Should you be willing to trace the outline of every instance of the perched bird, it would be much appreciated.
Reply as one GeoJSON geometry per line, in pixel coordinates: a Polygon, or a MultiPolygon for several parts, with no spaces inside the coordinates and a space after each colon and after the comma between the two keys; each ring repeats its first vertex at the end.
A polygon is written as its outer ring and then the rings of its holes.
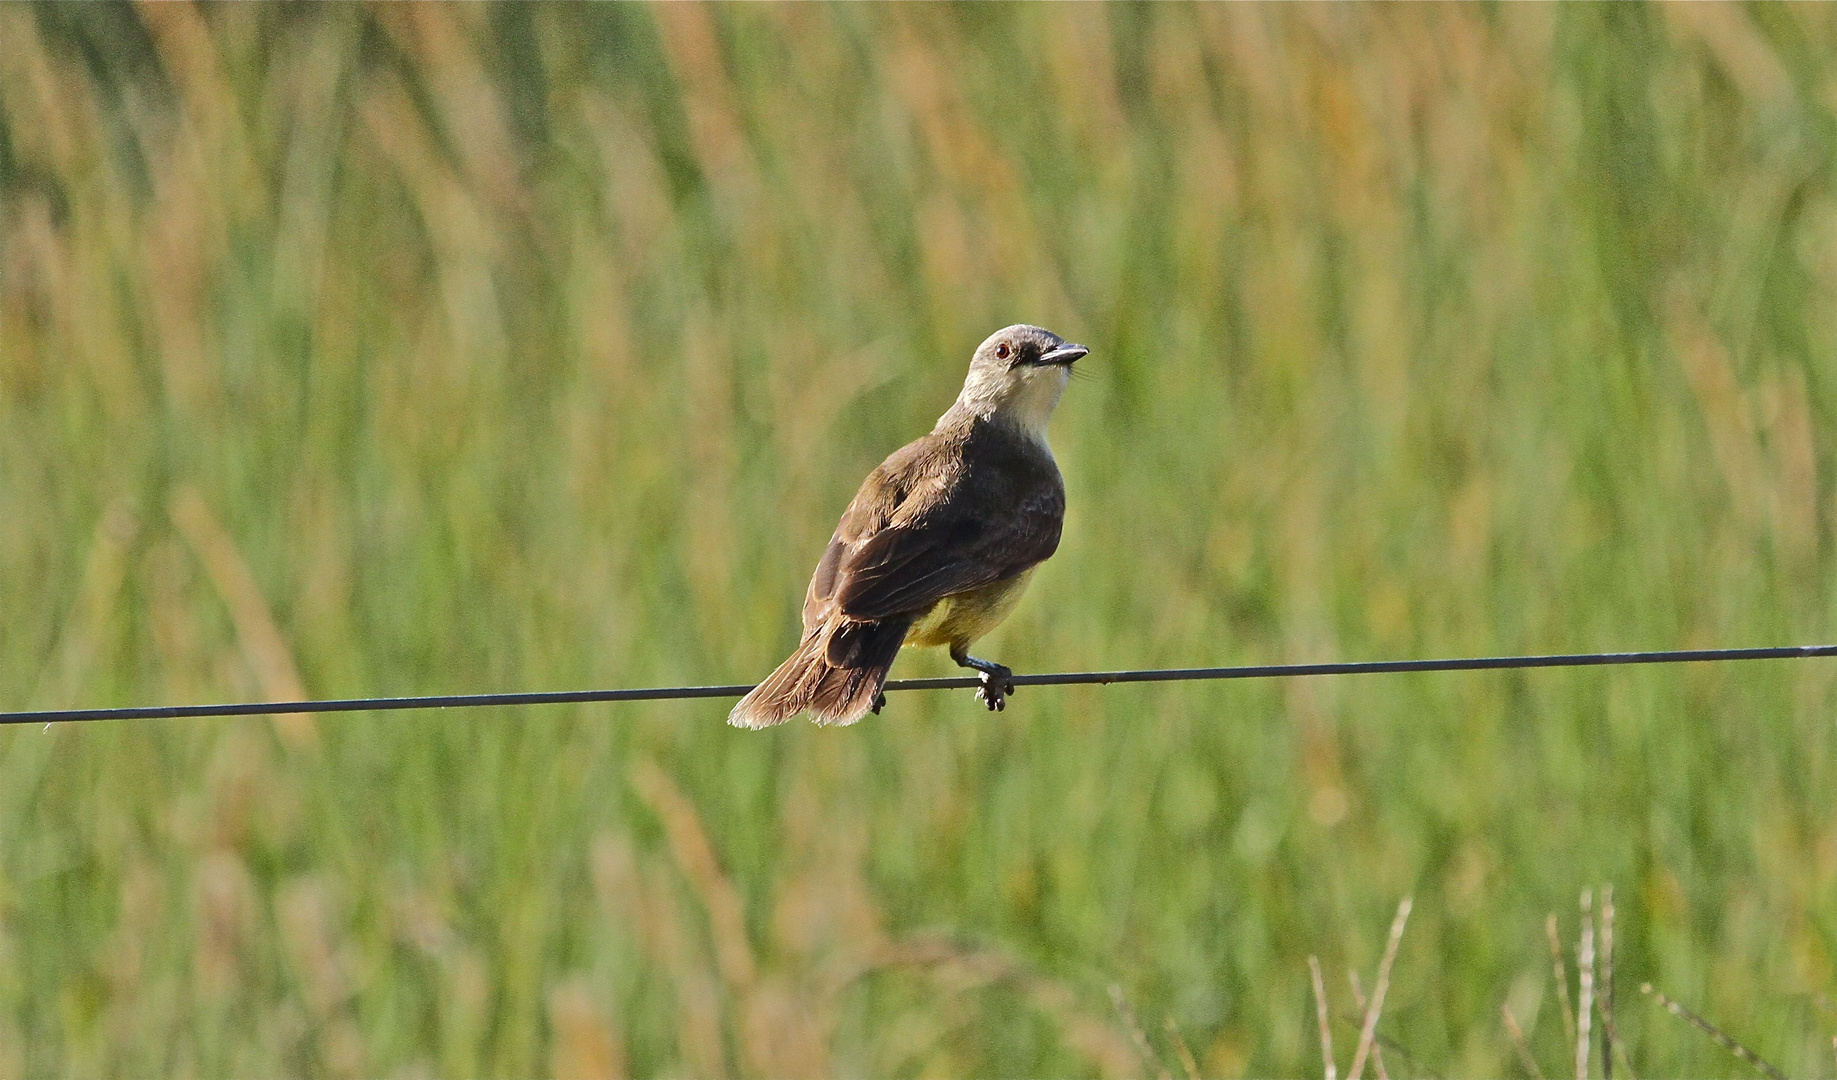
{"type": "Polygon", "coordinates": [[[1037,326],[1014,325],[994,333],[975,350],[962,391],[931,432],[893,453],[866,478],[838,525],[806,591],[802,641],[789,658],[733,708],[728,722],[747,729],[776,725],[807,709],[817,724],[850,724],[881,707],[888,671],[902,645],[947,646],[955,663],[980,672],[979,696],[990,710],[1000,710],[1012,688],[1010,668],[968,655],[968,647],[1009,615],[1035,566],[1056,551],[1064,512],[1064,486],[1047,441],[1047,423],[1069,379],[1071,366],[1089,351],[1037,326]]]}

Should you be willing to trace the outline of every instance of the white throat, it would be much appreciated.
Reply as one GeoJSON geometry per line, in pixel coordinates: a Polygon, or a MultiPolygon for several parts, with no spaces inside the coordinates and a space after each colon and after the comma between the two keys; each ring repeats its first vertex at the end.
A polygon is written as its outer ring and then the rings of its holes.
{"type": "Polygon", "coordinates": [[[956,402],[940,421],[940,427],[960,416],[968,415],[1001,422],[1046,446],[1050,418],[1069,380],[1069,369],[1056,366],[1027,368],[1005,372],[992,376],[973,371],[956,402]]]}

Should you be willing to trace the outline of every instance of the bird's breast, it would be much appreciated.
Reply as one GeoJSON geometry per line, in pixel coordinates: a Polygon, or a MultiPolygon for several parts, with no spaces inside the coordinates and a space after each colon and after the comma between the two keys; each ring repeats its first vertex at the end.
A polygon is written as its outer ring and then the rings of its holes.
{"type": "Polygon", "coordinates": [[[964,647],[988,633],[1008,617],[1024,592],[1033,570],[1030,568],[1014,576],[941,600],[919,618],[907,635],[904,645],[919,647],[950,646],[955,645],[964,647]]]}

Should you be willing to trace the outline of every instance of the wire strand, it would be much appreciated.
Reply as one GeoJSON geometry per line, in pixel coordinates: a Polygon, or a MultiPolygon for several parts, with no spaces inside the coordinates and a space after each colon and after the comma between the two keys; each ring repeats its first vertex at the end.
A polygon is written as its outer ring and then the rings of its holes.
{"type": "MultiPolygon", "coordinates": [[[[1314,676],[1583,667],[1837,657],[1837,644],[1774,647],[1568,654],[1080,672],[1013,675],[1014,686],[1088,685],[1309,677],[1314,676]]],[[[750,684],[573,691],[492,693],[406,697],[381,697],[300,701],[0,712],[0,725],[248,716],[299,713],[321,713],[572,704],[740,697],[754,688],[750,684]]],[[[892,680],[885,687],[886,692],[970,688],[980,685],[975,676],[892,680]]]]}

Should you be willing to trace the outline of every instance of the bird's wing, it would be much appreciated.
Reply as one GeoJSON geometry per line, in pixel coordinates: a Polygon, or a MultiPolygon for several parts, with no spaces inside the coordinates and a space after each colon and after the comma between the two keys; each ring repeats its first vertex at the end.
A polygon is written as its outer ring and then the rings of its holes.
{"type": "Polygon", "coordinates": [[[932,433],[894,454],[867,478],[839,525],[810,583],[803,615],[807,634],[836,613],[857,621],[922,611],[941,599],[1018,573],[1051,555],[1059,542],[1064,510],[1063,485],[1048,454],[1003,435],[974,432],[932,433]]]}
{"type": "Polygon", "coordinates": [[[1051,556],[1060,538],[1064,507],[1063,491],[1054,477],[1052,483],[1038,483],[1012,500],[991,503],[959,496],[940,508],[878,531],[858,546],[844,551],[838,568],[835,596],[839,611],[851,619],[874,619],[923,610],[941,599],[1007,578],[1051,556]],[[969,507],[953,505],[967,500],[969,507]]]}

